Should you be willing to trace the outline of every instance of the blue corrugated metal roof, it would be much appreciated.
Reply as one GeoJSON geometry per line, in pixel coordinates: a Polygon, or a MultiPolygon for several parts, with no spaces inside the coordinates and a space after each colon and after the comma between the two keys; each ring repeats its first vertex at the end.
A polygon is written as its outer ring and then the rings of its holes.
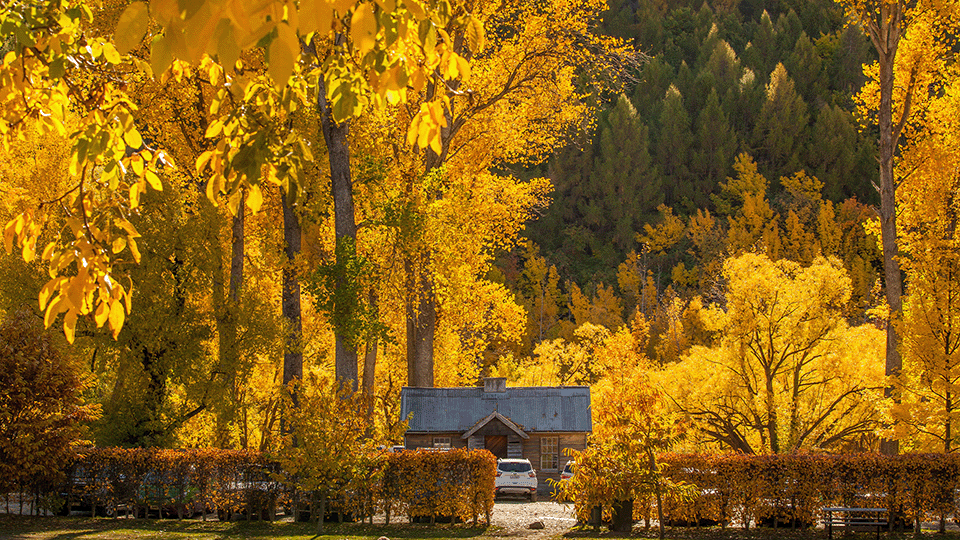
{"type": "Polygon", "coordinates": [[[592,431],[589,386],[568,386],[564,387],[508,387],[505,392],[484,392],[484,387],[436,388],[404,387],[401,391],[401,417],[405,418],[411,413],[409,432],[466,432],[480,420],[496,410],[516,423],[526,432],[579,432],[592,431]]]}

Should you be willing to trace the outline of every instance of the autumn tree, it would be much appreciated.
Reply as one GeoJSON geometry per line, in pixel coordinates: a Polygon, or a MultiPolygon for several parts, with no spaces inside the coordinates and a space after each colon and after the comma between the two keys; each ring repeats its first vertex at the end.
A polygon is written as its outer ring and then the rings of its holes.
{"type": "Polygon", "coordinates": [[[85,434],[84,424],[99,416],[99,407],[84,403],[83,393],[92,383],[77,363],[64,353],[54,338],[42,329],[42,320],[28,307],[7,313],[0,327],[0,468],[3,488],[8,491],[24,487],[48,487],[62,476],[61,465],[73,455],[74,448],[85,434]]]}
{"type": "MultiPolygon", "coordinates": [[[[423,97],[427,103],[439,98],[450,104],[446,112],[435,111],[445,121],[438,143],[418,155],[398,154],[393,158],[403,165],[405,203],[418,217],[429,213],[430,208],[441,208],[451,187],[477,185],[476,179],[495,177],[490,169],[497,165],[538,161],[563,141],[569,130],[578,128],[588,110],[573,79],[579,71],[598,86],[615,83],[609,80],[611,74],[618,75],[636,63],[636,57],[615,42],[592,34],[590,26],[603,8],[598,2],[556,0],[543,5],[524,2],[503,10],[500,3],[478,4],[475,11],[484,23],[490,38],[484,45],[483,53],[471,55],[470,74],[455,83],[451,79],[461,68],[435,72],[423,97]]],[[[406,344],[411,385],[432,386],[438,320],[440,280],[435,250],[427,241],[419,220],[407,222],[407,229],[401,232],[408,240],[404,262],[407,321],[406,344]]],[[[453,34],[456,47],[466,56],[471,34],[453,34]]],[[[415,111],[409,107],[399,112],[401,124],[415,111]]],[[[543,185],[540,180],[526,189],[538,192],[543,185]]]]}
{"type": "Polygon", "coordinates": [[[288,426],[280,448],[273,456],[281,466],[285,483],[311,498],[311,515],[317,522],[318,535],[322,530],[329,500],[339,500],[346,506],[346,495],[372,482],[369,476],[376,473],[376,468],[371,466],[378,452],[377,446],[394,441],[399,432],[374,434],[365,418],[366,403],[361,395],[348,386],[319,378],[311,374],[303,381],[294,382],[304,387],[296,391],[297,403],[292,402],[290,388],[285,398],[285,416],[288,426]]]}
{"type": "Polygon", "coordinates": [[[848,328],[841,314],[850,292],[850,281],[837,260],[816,259],[808,268],[789,261],[772,261],[766,256],[749,253],[727,260],[723,267],[727,285],[725,306],[706,309],[702,315],[710,328],[720,334],[717,347],[694,347],[680,363],[670,366],[661,376],[668,395],[693,420],[704,439],[736,451],[748,453],[792,452],[806,448],[827,448],[841,445],[875,429],[878,419],[871,392],[879,386],[879,374],[866,368],[874,351],[870,328],[848,328]]]}
{"type": "MultiPolygon", "coordinates": [[[[954,1],[930,2],[906,0],[843,0],[849,16],[863,27],[878,54],[878,62],[868,68],[872,80],[861,94],[861,99],[879,128],[880,197],[881,201],[879,216],[884,266],[884,286],[891,323],[887,325],[887,339],[885,367],[887,375],[897,375],[902,367],[896,324],[891,324],[902,314],[902,277],[900,268],[897,217],[897,191],[899,183],[895,171],[895,160],[901,137],[918,108],[914,101],[922,102],[929,96],[930,78],[937,71],[930,65],[941,61],[947,51],[939,34],[956,18],[954,1]]],[[[897,453],[896,441],[886,441],[884,452],[897,453]]]]}
{"type": "MultiPolygon", "coordinates": [[[[257,107],[247,107],[250,112],[277,104],[250,82],[254,78],[237,62],[244,51],[266,42],[265,65],[272,83],[283,89],[294,70],[302,38],[314,33],[326,38],[348,19],[360,61],[377,63],[374,73],[393,72],[371,84],[369,78],[351,77],[342,65],[325,65],[314,70],[338,96],[332,105],[338,121],[356,114],[361,101],[404,98],[405,85],[396,84],[400,75],[413,77],[415,90],[439,60],[464,61],[443,43],[437,44],[436,27],[446,26],[448,10],[426,9],[412,0],[377,12],[371,4],[303,5],[304,17],[278,3],[227,8],[215,1],[201,3],[183,12],[170,3],[131,3],[120,15],[115,35],[91,30],[92,9],[84,3],[6,6],[0,13],[6,33],[17,37],[0,73],[5,81],[3,139],[6,145],[29,118],[40,118],[43,129],[66,134],[64,124],[72,99],[81,106],[78,129],[69,134],[74,149],[70,171],[77,177],[80,196],[69,199],[75,215],[103,220],[103,224],[75,228],[73,236],[51,245],[46,254],[59,257],[48,287],[52,292],[48,320],[65,311],[67,335],[72,338],[76,317],[98,310],[117,311],[121,305],[129,310],[127,289],[109,285],[116,254],[105,247],[121,237],[126,245],[135,245],[136,231],[114,226],[115,216],[136,208],[148,184],[161,190],[157,163],[172,165],[157,148],[147,147],[134,124],[124,82],[133,74],[163,77],[171,67],[178,78],[186,65],[202,66],[212,80],[234,80],[229,88],[240,92],[228,99],[253,97],[257,107]],[[390,62],[379,61],[383,48],[424,45],[417,30],[392,34],[394,38],[379,37],[377,33],[422,26],[433,40],[417,57],[393,55],[390,62]],[[126,54],[140,46],[152,20],[164,29],[150,45],[150,62],[126,54]],[[81,253],[88,265],[80,269],[68,259],[59,264],[61,254],[81,253]],[[91,194],[101,187],[120,196],[97,198],[91,194]],[[92,302],[66,302],[79,294],[92,302]],[[134,171],[136,178],[125,178],[126,171],[134,171]],[[210,61],[212,55],[220,59],[222,66],[210,61]]],[[[211,200],[222,190],[229,194],[259,187],[262,165],[270,164],[266,178],[280,182],[297,176],[296,159],[270,159],[271,144],[264,144],[262,125],[254,122],[252,133],[232,126],[231,152],[224,141],[197,163],[199,169],[212,165],[211,200]]],[[[15,237],[27,260],[34,257],[36,238],[43,228],[44,213],[29,208],[6,227],[7,249],[15,237]]],[[[118,333],[122,317],[98,318],[118,333]]],[[[416,123],[428,130],[437,124],[425,112],[416,123]]],[[[218,109],[230,92],[223,89],[210,110],[218,109]]],[[[206,133],[214,137],[222,134],[223,122],[206,133]]],[[[427,134],[412,141],[427,144],[435,135],[427,134]]],[[[482,29],[474,23],[472,36],[482,36],[482,29]]],[[[280,109],[292,111],[289,98],[280,109]]],[[[461,14],[460,22],[469,23],[469,14],[461,14]]]]}
{"type": "Polygon", "coordinates": [[[604,515],[611,516],[611,529],[623,532],[632,529],[634,503],[657,503],[660,539],[664,537],[663,501],[668,497],[682,496],[684,488],[672,482],[663,473],[656,455],[669,450],[683,437],[686,426],[670,413],[664,405],[664,398],[651,382],[643,368],[635,368],[625,378],[600,384],[595,389],[594,430],[587,450],[568,452],[577,465],[576,475],[559,485],[561,498],[575,500],[578,517],[583,521],[590,519],[590,512],[596,506],[602,506],[604,515]]]}
{"type": "Polygon", "coordinates": [[[945,66],[940,75],[946,79],[942,93],[929,103],[923,128],[910,133],[897,167],[898,175],[903,178],[898,205],[900,216],[900,235],[907,288],[903,319],[899,327],[903,342],[904,367],[898,386],[902,402],[891,407],[896,422],[894,431],[906,446],[925,449],[932,447],[947,454],[956,450],[957,423],[960,418],[957,401],[957,385],[960,381],[960,303],[960,268],[956,231],[958,208],[956,193],[960,179],[956,166],[960,144],[957,134],[956,116],[960,108],[960,87],[955,66],[945,66]]]}

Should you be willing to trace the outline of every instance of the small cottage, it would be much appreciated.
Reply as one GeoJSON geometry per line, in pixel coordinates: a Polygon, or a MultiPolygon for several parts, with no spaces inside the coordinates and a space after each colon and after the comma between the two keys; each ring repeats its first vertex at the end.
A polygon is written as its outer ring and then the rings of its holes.
{"type": "Polygon", "coordinates": [[[590,392],[587,386],[545,387],[507,387],[505,378],[485,378],[483,387],[438,388],[404,387],[401,391],[401,418],[410,416],[409,427],[405,435],[405,448],[485,448],[499,458],[528,458],[538,473],[541,489],[545,487],[547,478],[557,479],[568,459],[563,452],[565,448],[585,449],[588,434],[592,431],[590,392]]]}

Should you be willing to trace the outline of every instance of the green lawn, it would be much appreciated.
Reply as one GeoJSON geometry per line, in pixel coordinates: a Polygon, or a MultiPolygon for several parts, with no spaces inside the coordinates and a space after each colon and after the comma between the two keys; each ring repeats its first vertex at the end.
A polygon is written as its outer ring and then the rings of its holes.
{"type": "MultiPolygon", "coordinates": [[[[382,537],[390,539],[437,539],[499,540],[530,537],[542,540],[552,538],[541,531],[507,530],[500,527],[474,528],[463,525],[396,525],[326,524],[323,535],[315,536],[316,525],[312,523],[275,522],[205,522],[197,520],[118,519],[78,517],[28,517],[0,515],[0,539],[23,540],[82,540],[93,539],[116,540],[184,539],[197,540],[241,539],[320,540],[377,540],[382,537]]],[[[828,537],[824,530],[791,530],[720,528],[672,528],[667,531],[667,540],[822,540],[828,537]]],[[[591,529],[572,529],[558,538],[614,538],[618,536],[603,529],[597,534],[591,529]]],[[[925,530],[920,536],[925,540],[960,540],[960,532],[953,530],[944,535],[925,530]]],[[[874,533],[859,533],[846,536],[839,532],[833,537],[839,540],[869,540],[876,537],[874,533]]],[[[918,537],[912,533],[881,533],[880,538],[886,540],[910,540],[918,537]]],[[[637,525],[632,536],[636,538],[657,538],[656,529],[644,530],[637,525]]]]}
{"type": "Polygon", "coordinates": [[[470,539],[488,539],[501,537],[496,527],[484,528],[471,528],[467,526],[421,525],[374,526],[355,524],[326,524],[322,536],[316,536],[316,524],[285,522],[224,522],[192,520],[120,519],[75,517],[40,517],[0,516],[0,539],[79,540],[93,539],[116,540],[183,539],[209,540],[235,538],[254,540],[267,538],[285,540],[328,539],[375,540],[383,536],[391,538],[470,539]]]}

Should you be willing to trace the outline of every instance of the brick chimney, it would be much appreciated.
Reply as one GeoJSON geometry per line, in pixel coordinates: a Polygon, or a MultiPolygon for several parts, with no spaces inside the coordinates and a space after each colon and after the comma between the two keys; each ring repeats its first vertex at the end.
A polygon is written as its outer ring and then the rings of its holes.
{"type": "Polygon", "coordinates": [[[484,393],[506,393],[506,377],[487,377],[483,379],[484,381],[484,393]]]}

